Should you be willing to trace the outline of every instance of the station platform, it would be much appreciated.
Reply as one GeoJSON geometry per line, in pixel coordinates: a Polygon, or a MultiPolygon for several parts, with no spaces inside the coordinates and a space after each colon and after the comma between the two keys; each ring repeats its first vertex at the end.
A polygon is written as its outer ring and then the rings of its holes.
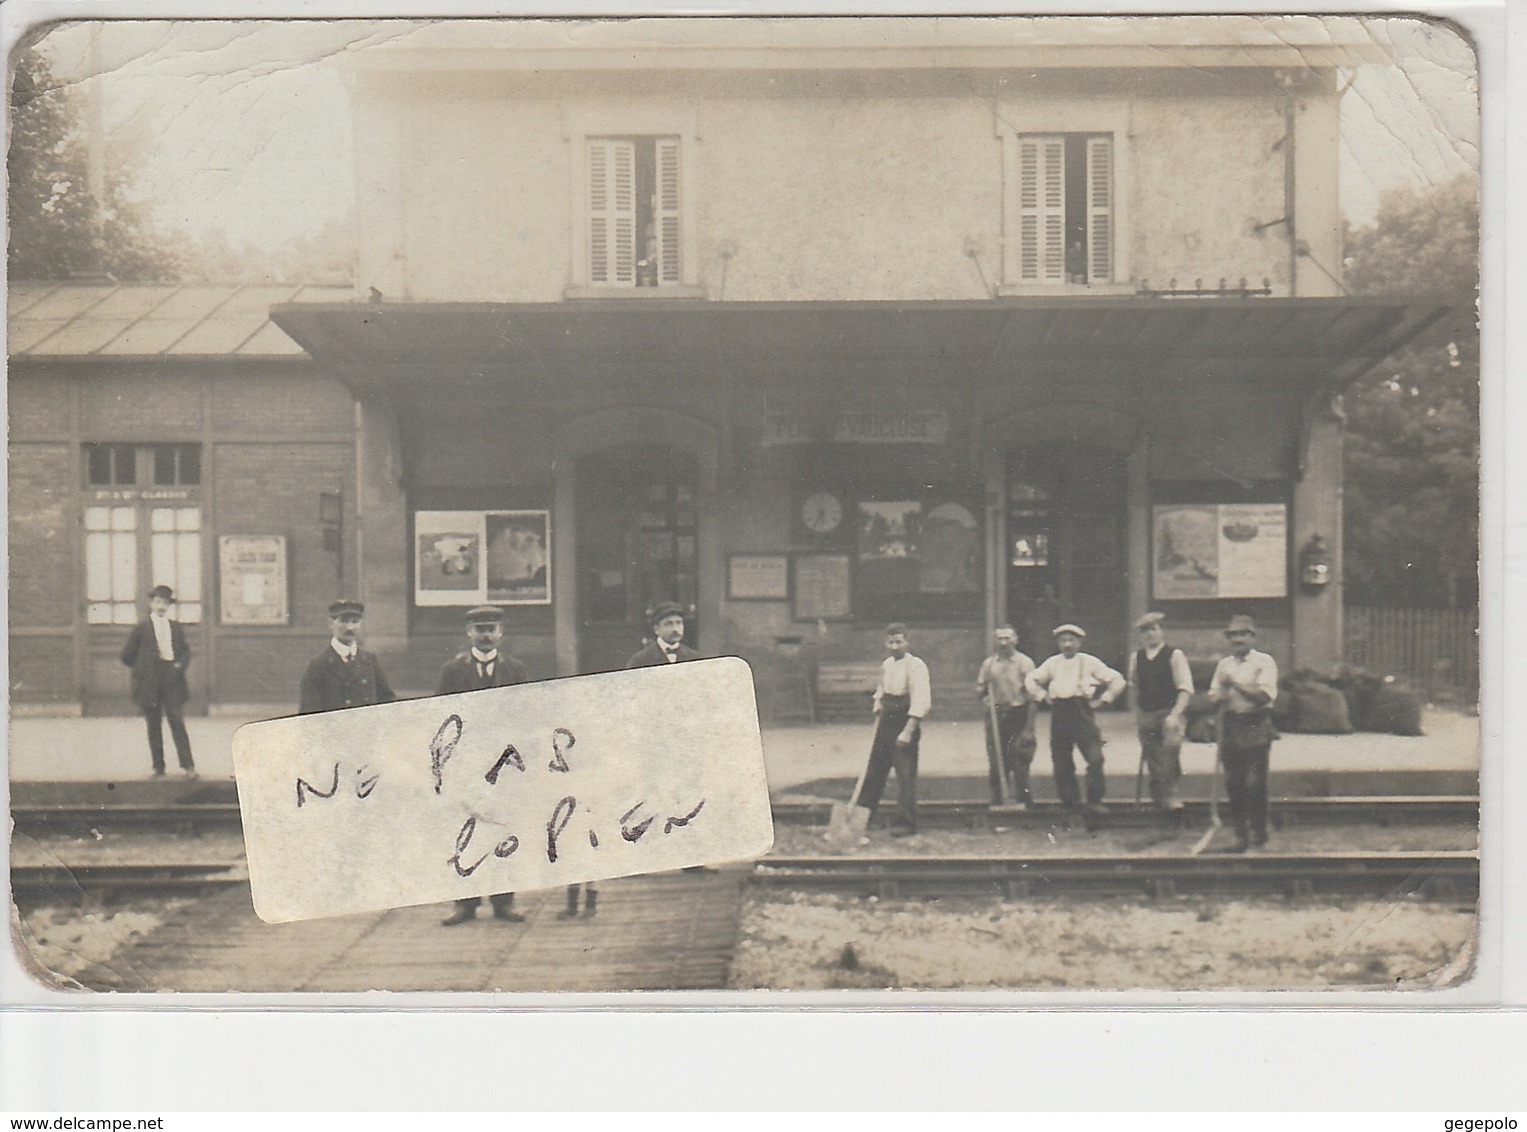
{"type": "MultiPolygon", "coordinates": [[[[188,718],[187,724],[200,779],[186,782],[174,768],[174,753],[169,751],[170,770],[166,778],[152,780],[143,719],[136,717],[12,718],[9,729],[8,770],[11,783],[112,783],[115,801],[129,800],[121,788],[143,800],[194,795],[205,801],[216,783],[232,783],[231,736],[247,719],[218,716],[188,718]]],[[[1289,793],[1348,794],[1477,793],[1480,752],[1479,718],[1457,711],[1427,710],[1420,738],[1355,732],[1349,735],[1285,734],[1274,744],[1271,759],[1274,790],[1289,793]]],[[[856,779],[866,760],[872,736],[872,722],[767,726],[762,736],[771,793],[835,796],[856,779]]],[[[984,729],[980,721],[933,721],[925,723],[919,771],[925,797],[982,797],[987,774],[984,729]]],[[[1110,798],[1133,797],[1140,750],[1131,713],[1101,712],[1110,798]]],[[[1181,752],[1186,788],[1212,773],[1216,748],[1211,744],[1187,743],[1181,752]]],[[[1037,723],[1039,747],[1034,764],[1036,789],[1049,796],[1048,714],[1037,723]]]]}
{"type": "MultiPolygon", "coordinates": [[[[226,888],[199,899],[175,901],[156,914],[153,928],[108,960],[74,968],[64,985],[102,991],[252,992],[333,994],[371,991],[549,993],[712,990],[724,987],[737,944],[745,869],[733,867],[702,874],[666,873],[599,882],[600,906],[595,917],[558,918],[564,906],[564,889],[519,893],[514,904],[524,923],[495,920],[485,905],[474,920],[448,929],[440,926],[451,905],[427,905],[277,925],[257,919],[244,886],[226,888]]],[[[22,930],[27,949],[45,967],[48,951],[24,933],[48,930],[29,923],[22,930]]]]}

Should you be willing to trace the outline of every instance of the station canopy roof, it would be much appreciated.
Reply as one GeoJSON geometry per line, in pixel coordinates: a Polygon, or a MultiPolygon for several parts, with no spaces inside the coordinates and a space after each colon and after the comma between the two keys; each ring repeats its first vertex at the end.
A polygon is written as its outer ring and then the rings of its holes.
{"type": "Polygon", "coordinates": [[[988,300],[764,303],[635,298],[536,304],[393,303],[293,303],[273,309],[274,322],[358,392],[479,382],[494,375],[554,388],[616,365],[695,374],[716,373],[718,365],[756,374],[823,357],[873,359],[978,372],[1020,360],[1025,364],[1089,362],[1112,371],[1180,365],[1255,379],[1346,383],[1440,320],[1458,313],[1437,299],[1311,298],[1150,298],[1100,296],[988,300]]]}
{"type": "Polygon", "coordinates": [[[298,285],[253,286],[80,283],[18,280],[7,287],[7,351],[9,358],[46,359],[188,357],[301,358],[304,350],[269,319],[272,305],[348,299],[355,292],[349,287],[298,285]]]}

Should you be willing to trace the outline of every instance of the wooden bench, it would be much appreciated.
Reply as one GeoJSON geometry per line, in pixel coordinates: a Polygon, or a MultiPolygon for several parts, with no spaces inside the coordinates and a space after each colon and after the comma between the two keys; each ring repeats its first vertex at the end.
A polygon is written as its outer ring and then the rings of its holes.
{"type": "Polygon", "coordinates": [[[813,684],[814,693],[811,713],[813,722],[832,720],[867,721],[870,715],[870,698],[878,687],[883,662],[822,661],[818,663],[813,684]]]}

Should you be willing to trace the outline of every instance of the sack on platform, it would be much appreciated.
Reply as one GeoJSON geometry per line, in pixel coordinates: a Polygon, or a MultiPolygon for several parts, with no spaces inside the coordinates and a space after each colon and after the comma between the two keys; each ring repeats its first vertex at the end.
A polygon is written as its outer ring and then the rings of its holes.
{"type": "Polygon", "coordinates": [[[1378,687],[1374,694],[1368,729],[1379,732],[1407,736],[1419,736],[1424,733],[1421,724],[1424,697],[1421,691],[1408,683],[1391,676],[1386,678],[1378,687]]]}
{"type": "Polygon", "coordinates": [[[1213,743],[1217,741],[1216,720],[1217,703],[1205,692],[1197,692],[1190,699],[1186,712],[1186,736],[1188,741],[1198,743],[1213,743]]]}
{"type": "Polygon", "coordinates": [[[1301,733],[1324,734],[1347,734],[1353,731],[1346,698],[1340,690],[1323,684],[1302,684],[1292,689],[1296,706],[1297,728],[1301,733]]]}

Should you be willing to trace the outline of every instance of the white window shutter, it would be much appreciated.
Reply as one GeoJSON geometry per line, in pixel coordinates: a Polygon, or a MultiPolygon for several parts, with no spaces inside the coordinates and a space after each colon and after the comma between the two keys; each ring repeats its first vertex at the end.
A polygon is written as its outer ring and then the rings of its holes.
{"type": "Polygon", "coordinates": [[[654,212],[658,238],[658,280],[660,284],[678,284],[681,280],[681,256],[680,241],[681,219],[681,183],[679,138],[662,138],[657,140],[655,148],[656,166],[656,196],[654,212]]]}
{"type": "Polygon", "coordinates": [[[634,286],[636,253],[634,164],[634,145],[627,139],[591,139],[588,143],[589,203],[589,281],[593,284],[634,286]]]}
{"type": "Polygon", "coordinates": [[[1114,227],[1113,182],[1114,167],[1111,136],[1100,136],[1087,139],[1087,185],[1088,279],[1089,283],[1106,283],[1112,281],[1114,227]]]}
{"type": "Polygon", "coordinates": [[[1024,136],[1019,141],[1019,280],[1026,283],[1059,284],[1065,281],[1065,231],[1064,140],[1058,136],[1024,136]]]}

